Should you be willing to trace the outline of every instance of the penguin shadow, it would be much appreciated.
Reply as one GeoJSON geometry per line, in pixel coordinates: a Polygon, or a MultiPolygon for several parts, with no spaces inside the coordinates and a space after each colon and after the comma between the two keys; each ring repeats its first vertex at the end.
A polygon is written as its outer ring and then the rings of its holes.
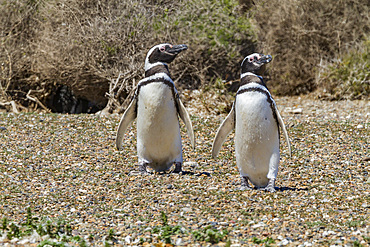
{"type": "Polygon", "coordinates": [[[127,176],[138,176],[153,175],[164,176],[168,176],[173,174],[177,174],[183,176],[195,176],[199,177],[200,176],[204,176],[211,177],[211,173],[207,172],[198,172],[188,171],[182,170],[181,172],[167,171],[160,171],[160,172],[152,170],[147,170],[146,174],[145,172],[144,174],[138,171],[134,170],[126,173],[127,176]]]}
{"type": "Polygon", "coordinates": [[[291,187],[287,187],[283,186],[285,187],[275,187],[276,192],[277,191],[282,191],[280,192],[287,191],[307,191],[310,189],[306,188],[299,188],[291,187]]]}
{"type": "Polygon", "coordinates": [[[202,175],[204,176],[211,177],[211,174],[208,172],[197,172],[187,171],[183,171],[179,174],[184,175],[198,176],[202,176],[202,175]]]}
{"type": "MultiPolygon", "coordinates": [[[[306,188],[302,188],[286,187],[274,187],[275,191],[276,194],[276,192],[291,191],[307,191],[310,189],[306,188]]],[[[243,188],[243,189],[239,187],[239,188],[234,189],[231,191],[249,191],[247,190],[254,191],[262,191],[268,193],[270,193],[264,188],[259,188],[252,186],[254,187],[252,187],[248,189],[243,188]]]]}
{"type": "Polygon", "coordinates": [[[211,177],[211,174],[208,172],[200,172],[186,171],[182,170],[181,172],[165,171],[161,172],[151,172],[150,174],[160,175],[164,176],[165,175],[175,174],[187,176],[204,176],[211,177]]]}

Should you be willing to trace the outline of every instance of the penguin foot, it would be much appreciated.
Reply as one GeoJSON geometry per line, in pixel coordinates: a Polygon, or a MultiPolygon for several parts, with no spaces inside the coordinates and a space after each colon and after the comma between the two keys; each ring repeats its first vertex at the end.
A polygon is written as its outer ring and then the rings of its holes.
{"type": "Polygon", "coordinates": [[[174,173],[181,173],[182,171],[182,163],[178,162],[173,163],[175,164],[175,168],[173,172],[174,173]]]}
{"type": "Polygon", "coordinates": [[[142,175],[146,175],[149,174],[146,168],[147,167],[147,163],[143,162],[144,163],[139,163],[138,165],[139,169],[138,169],[140,174],[142,175]]]}
{"type": "Polygon", "coordinates": [[[246,176],[241,176],[241,188],[240,186],[239,190],[251,190],[252,188],[249,184],[249,178],[246,176]]]}
{"type": "Polygon", "coordinates": [[[275,179],[269,179],[268,185],[266,186],[264,190],[272,193],[276,191],[275,188],[275,179]]]}

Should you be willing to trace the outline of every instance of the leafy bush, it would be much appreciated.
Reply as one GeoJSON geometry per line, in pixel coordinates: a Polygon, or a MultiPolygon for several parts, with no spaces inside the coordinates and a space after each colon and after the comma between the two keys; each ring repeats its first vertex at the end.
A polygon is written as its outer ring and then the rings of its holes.
{"type": "Polygon", "coordinates": [[[321,61],[330,61],[335,58],[346,52],[348,48],[361,41],[370,31],[370,22],[368,13],[370,9],[369,1],[365,0],[342,0],[338,1],[316,0],[276,0],[272,1],[258,1],[253,11],[258,31],[259,44],[265,53],[273,54],[274,58],[270,68],[270,75],[272,80],[269,83],[274,92],[283,95],[296,95],[311,92],[315,90],[317,85],[315,79],[321,61]]]}
{"type": "MultiPolygon", "coordinates": [[[[185,87],[197,87],[204,84],[214,83],[217,78],[230,79],[238,78],[240,73],[240,62],[245,56],[254,51],[255,47],[255,35],[249,18],[245,18],[237,1],[231,0],[192,0],[190,1],[184,1],[182,8],[179,8],[176,12],[165,18],[158,19],[160,28],[155,32],[162,32],[164,36],[168,34],[174,35],[175,39],[186,43],[190,46],[190,51],[182,59],[186,65],[179,64],[186,72],[185,78],[181,81],[185,87]],[[166,24],[168,28],[164,28],[166,24]]],[[[181,70],[175,66],[176,70],[181,70]]]]}
{"type": "MultiPolygon", "coordinates": [[[[95,112],[104,108],[110,112],[122,109],[129,103],[131,93],[143,74],[143,64],[146,53],[155,44],[166,42],[177,44],[184,43],[191,48],[170,66],[170,70],[178,87],[192,88],[209,87],[221,80],[233,80],[239,77],[240,63],[245,56],[256,51],[272,54],[275,58],[269,68],[269,86],[275,94],[292,95],[311,92],[322,85],[321,78],[317,84],[316,76],[321,65],[336,59],[343,61],[350,48],[360,43],[369,32],[369,3],[365,0],[342,0],[338,1],[312,0],[275,0],[271,1],[231,0],[192,0],[168,1],[130,0],[126,1],[112,0],[60,0],[56,1],[34,0],[2,1],[0,8],[0,20],[2,24],[0,32],[0,105],[14,111],[25,110],[35,111],[39,109],[70,113],[95,112]]],[[[366,87],[351,85],[357,93],[349,93],[345,90],[327,88],[328,92],[338,94],[345,93],[356,99],[366,87]]],[[[355,67],[347,66],[349,70],[355,67]]]]}
{"type": "Polygon", "coordinates": [[[81,112],[85,104],[100,109],[106,105],[109,98],[108,111],[118,109],[128,103],[129,95],[143,74],[143,64],[146,53],[153,45],[165,42],[176,43],[184,43],[190,46],[190,50],[170,68],[174,78],[182,82],[179,86],[197,87],[215,77],[227,77],[234,76],[241,58],[254,43],[249,21],[240,13],[237,0],[149,1],[131,0],[127,1],[93,0],[78,1],[74,0],[45,1],[41,0],[18,0],[5,2],[0,8],[1,21],[5,24],[0,37],[3,45],[0,51],[0,57],[3,62],[0,81],[4,101],[17,100],[20,104],[33,110],[40,108],[61,112],[81,112]]]}
{"type": "Polygon", "coordinates": [[[318,86],[321,90],[321,97],[331,99],[357,99],[369,97],[370,93],[370,39],[366,39],[362,44],[355,48],[350,50],[347,54],[345,54],[340,58],[324,66],[321,72],[318,76],[318,86]]]}

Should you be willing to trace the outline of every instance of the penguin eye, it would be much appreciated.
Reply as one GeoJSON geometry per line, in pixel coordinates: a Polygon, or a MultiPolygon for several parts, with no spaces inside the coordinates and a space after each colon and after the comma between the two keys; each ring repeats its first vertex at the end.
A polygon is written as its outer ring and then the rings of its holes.
{"type": "Polygon", "coordinates": [[[158,49],[162,52],[166,51],[165,50],[165,47],[163,46],[158,49]]]}
{"type": "Polygon", "coordinates": [[[252,62],[253,61],[255,57],[250,57],[249,60],[249,62],[252,62]]]}

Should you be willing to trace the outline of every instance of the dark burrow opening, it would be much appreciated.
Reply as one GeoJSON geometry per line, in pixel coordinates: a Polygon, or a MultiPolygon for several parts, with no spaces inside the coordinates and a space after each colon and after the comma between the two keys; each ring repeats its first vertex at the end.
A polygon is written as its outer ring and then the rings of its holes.
{"type": "Polygon", "coordinates": [[[106,106],[106,102],[96,102],[92,101],[80,96],[76,96],[73,92],[68,86],[64,85],[57,85],[46,101],[46,105],[52,112],[57,113],[63,113],[76,114],[85,113],[92,114],[97,112],[101,110],[106,106]]]}

